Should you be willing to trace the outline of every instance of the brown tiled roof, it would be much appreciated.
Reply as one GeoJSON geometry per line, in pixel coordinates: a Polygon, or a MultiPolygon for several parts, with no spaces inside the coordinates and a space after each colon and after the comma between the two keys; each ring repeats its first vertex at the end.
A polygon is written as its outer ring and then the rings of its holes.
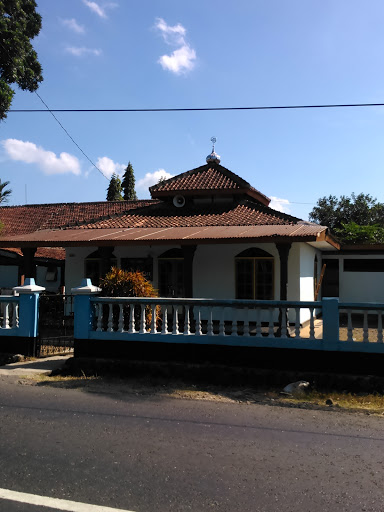
{"type": "Polygon", "coordinates": [[[246,181],[234,173],[219,164],[214,163],[210,163],[183,173],[150,187],[150,193],[153,198],[162,197],[171,193],[174,195],[178,193],[183,194],[194,194],[204,192],[239,193],[241,192],[250,195],[266,205],[270,202],[269,198],[254,188],[246,181]]]}
{"type": "Polygon", "coordinates": [[[232,204],[200,205],[193,205],[177,208],[172,204],[164,202],[125,213],[114,218],[83,224],[77,229],[129,228],[149,228],[223,226],[292,225],[297,223],[299,219],[251,201],[244,200],[239,203],[232,204]]]}
{"type": "Polygon", "coordinates": [[[4,236],[30,233],[42,229],[51,229],[71,225],[75,225],[82,222],[88,222],[111,216],[156,202],[152,200],[140,200],[138,201],[130,201],[75,203],[44,204],[17,206],[10,206],[0,207],[0,221],[3,225],[0,238],[4,236]]]}
{"type": "MultiPolygon", "coordinates": [[[[35,258],[51,259],[58,260],[65,260],[65,249],[61,247],[38,247],[35,254],[35,258]]],[[[1,250],[17,254],[17,255],[22,256],[22,250],[19,248],[2,248],[1,250]]]]}

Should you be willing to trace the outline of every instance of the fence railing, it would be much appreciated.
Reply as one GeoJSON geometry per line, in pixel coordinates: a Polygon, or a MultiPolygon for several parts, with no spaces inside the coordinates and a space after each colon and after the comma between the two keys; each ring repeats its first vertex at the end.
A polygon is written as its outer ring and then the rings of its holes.
{"type": "Polygon", "coordinates": [[[301,338],[301,330],[300,317],[303,310],[309,310],[309,326],[307,338],[315,341],[315,317],[322,309],[321,303],[303,302],[199,299],[139,298],[113,298],[93,297],[91,301],[93,312],[92,332],[105,333],[149,334],[163,337],[165,335],[195,337],[204,336],[209,338],[222,337],[233,337],[254,338],[267,337],[271,339],[279,338],[292,339],[301,338]]]}
{"type": "Polygon", "coordinates": [[[384,304],[353,304],[339,303],[338,298],[325,298],[317,302],[224,300],[208,299],[138,298],[108,298],[83,294],[75,297],[75,339],[148,342],[181,343],[261,347],[306,349],[315,350],[384,353],[382,316],[384,312],[384,304]],[[304,324],[302,318],[309,318],[304,324]]]}
{"type": "Polygon", "coordinates": [[[12,295],[8,296],[2,295],[4,296],[0,296],[0,335],[11,335],[11,330],[13,332],[19,328],[19,297],[12,295]]]}
{"type": "Polygon", "coordinates": [[[340,333],[340,341],[353,342],[372,343],[383,344],[383,324],[384,304],[376,303],[367,303],[363,304],[349,303],[339,303],[340,333]]]}

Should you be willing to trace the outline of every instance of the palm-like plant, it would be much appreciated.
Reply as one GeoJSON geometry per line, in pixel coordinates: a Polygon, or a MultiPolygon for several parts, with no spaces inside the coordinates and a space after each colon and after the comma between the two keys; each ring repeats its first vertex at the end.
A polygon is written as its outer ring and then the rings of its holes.
{"type": "Polygon", "coordinates": [[[9,181],[1,182],[1,178],[0,181],[0,204],[3,203],[8,202],[10,194],[12,193],[12,190],[10,189],[5,190],[7,186],[8,186],[10,182],[9,181]]]}

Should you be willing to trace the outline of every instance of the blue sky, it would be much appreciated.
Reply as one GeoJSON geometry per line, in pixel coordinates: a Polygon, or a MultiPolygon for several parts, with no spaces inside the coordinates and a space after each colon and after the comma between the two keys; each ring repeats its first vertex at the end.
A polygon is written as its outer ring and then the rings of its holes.
{"type": "MultiPolygon", "coordinates": [[[[144,2],[88,0],[39,0],[38,9],[43,19],[43,29],[33,43],[43,67],[44,81],[37,91],[50,108],[168,108],[384,102],[384,30],[384,3],[379,0],[325,0],[318,2],[303,0],[238,0],[234,2],[210,1],[148,0],[144,2]]],[[[384,162],[384,107],[369,108],[222,112],[120,113],[60,113],[56,116],[88,156],[109,177],[113,170],[121,172],[130,159],[134,167],[139,198],[148,198],[148,186],[156,183],[161,172],[174,175],[202,165],[211,149],[210,137],[217,136],[216,150],[223,165],[241,176],[266,195],[282,200],[276,206],[305,220],[319,197],[331,194],[369,193],[384,202],[383,172],[384,162]]],[[[9,113],[6,121],[0,124],[0,178],[11,182],[13,192],[10,204],[61,202],[96,201],[105,199],[108,182],[88,161],[48,113],[9,113]]],[[[18,91],[11,108],[45,108],[35,94],[18,91]]]]}

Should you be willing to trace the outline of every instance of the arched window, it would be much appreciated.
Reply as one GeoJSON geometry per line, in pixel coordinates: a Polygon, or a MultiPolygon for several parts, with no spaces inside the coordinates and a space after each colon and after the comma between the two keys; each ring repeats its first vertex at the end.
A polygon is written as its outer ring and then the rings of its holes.
{"type": "Polygon", "coordinates": [[[262,249],[256,248],[251,248],[242,252],[235,257],[235,271],[236,293],[236,299],[271,300],[274,298],[274,257],[262,249]]]}
{"type": "Polygon", "coordinates": [[[184,297],[184,258],[182,249],[175,248],[167,251],[158,257],[158,267],[159,283],[158,281],[159,295],[162,297],[184,297]]]}
{"type": "MultiPolygon", "coordinates": [[[[98,285],[102,276],[102,257],[98,249],[86,257],[85,262],[85,277],[90,279],[94,285],[98,285]]],[[[113,253],[110,257],[110,268],[117,265],[117,260],[113,253]]]]}

